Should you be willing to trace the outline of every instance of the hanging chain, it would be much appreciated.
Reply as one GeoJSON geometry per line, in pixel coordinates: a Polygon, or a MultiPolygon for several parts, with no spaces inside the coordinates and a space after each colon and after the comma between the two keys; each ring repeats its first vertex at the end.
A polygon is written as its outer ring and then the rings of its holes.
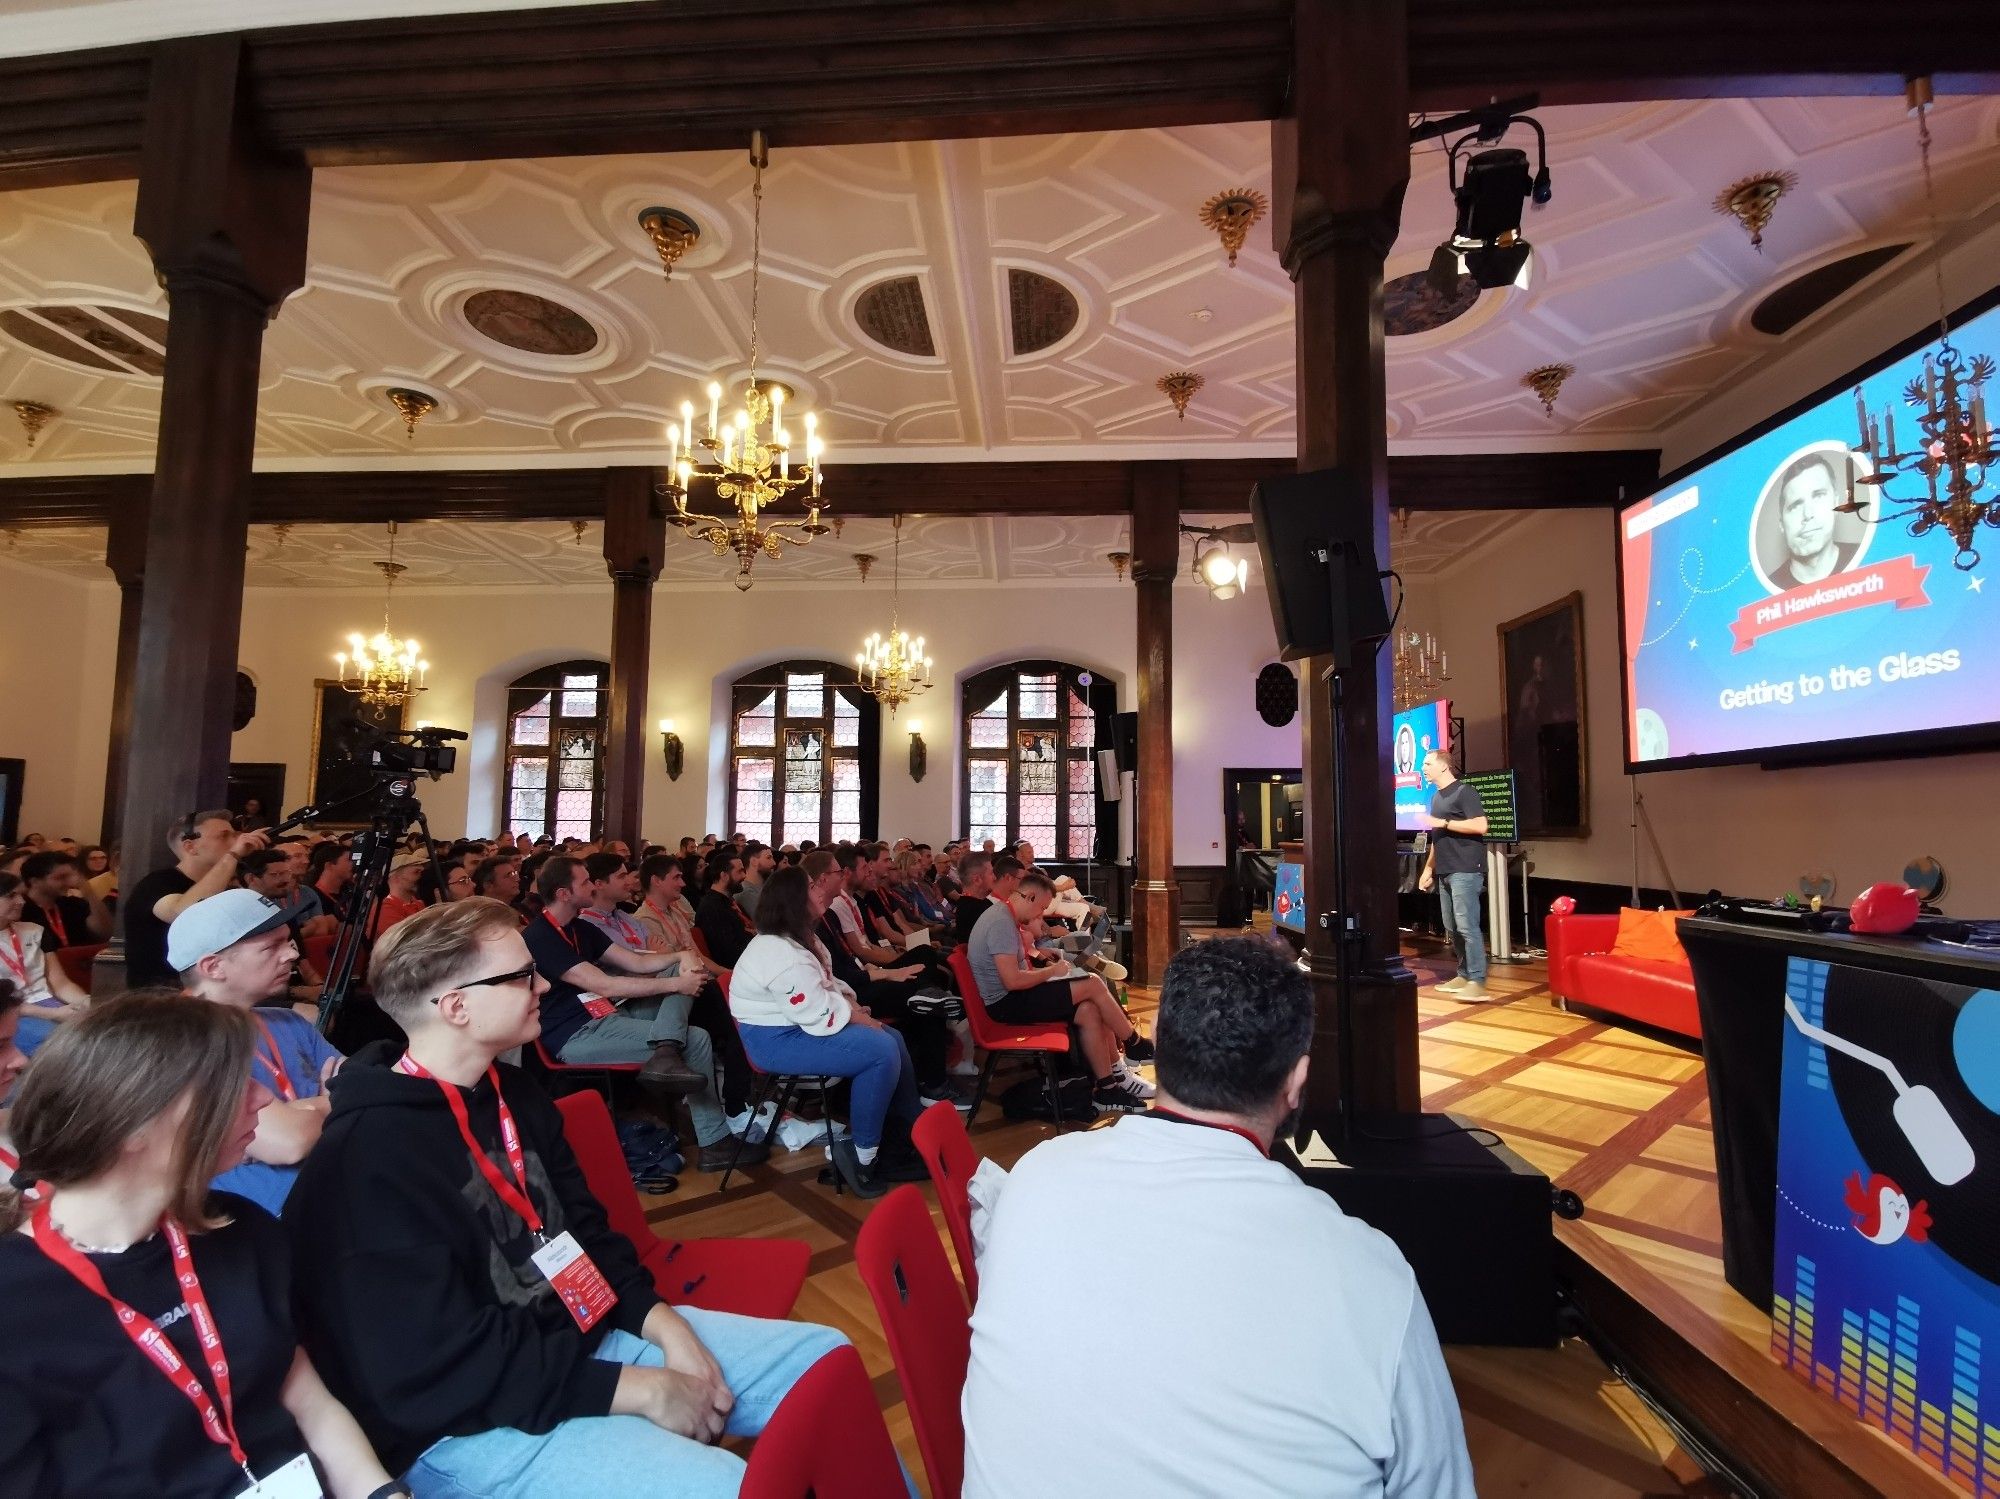
{"type": "Polygon", "coordinates": [[[1950,350],[1950,327],[1942,268],[1943,248],[1940,233],[1930,155],[1932,137],[1928,127],[1929,90],[1927,85],[1916,106],[1922,174],[1932,246],[1932,265],[1938,308],[1940,343],[1943,349],[1950,350]]]}
{"type": "Polygon", "coordinates": [[[892,564],[892,625],[890,636],[893,642],[899,622],[900,570],[900,533],[903,517],[898,513],[893,517],[892,526],[893,531],[892,564]]]}
{"type": "Polygon", "coordinates": [[[762,132],[754,132],[751,156],[753,167],[753,251],[751,320],[750,325],[750,385],[755,386],[758,357],[761,243],[762,172],[769,158],[762,132]]]}

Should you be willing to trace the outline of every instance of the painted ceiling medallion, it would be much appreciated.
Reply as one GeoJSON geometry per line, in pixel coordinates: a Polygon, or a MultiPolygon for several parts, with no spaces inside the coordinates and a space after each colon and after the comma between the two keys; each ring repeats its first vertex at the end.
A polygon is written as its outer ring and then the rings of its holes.
{"type": "Polygon", "coordinates": [[[1389,280],[1383,288],[1385,333],[1389,336],[1406,336],[1427,332],[1452,322],[1471,310],[1481,293],[1477,281],[1471,275],[1462,275],[1451,295],[1441,298],[1432,285],[1427,272],[1419,271],[1389,280]]]}
{"type": "Polygon", "coordinates": [[[1205,378],[1197,373],[1182,371],[1168,374],[1156,381],[1156,388],[1167,396],[1176,412],[1178,419],[1184,421],[1186,412],[1193,397],[1205,384],[1205,378]]]}
{"type": "Polygon", "coordinates": [[[1574,366],[1566,363],[1539,366],[1525,375],[1522,381],[1523,385],[1532,390],[1542,402],[1546,414],[1551,417],[1559,393],[1566,380],[1576,372],[1574,366]]]}
{"type": "Polygon", "coordinates": [[[422,391],[400,387],[390,387],[384,391],[385,398],[396,410],[403,420],[408,438],[413,440],[417,427],[422,420],[434,412],[438,405],[436,398],[422,391]]]}
{"type": "Polygon", "coordinates": [[[664,278],[670,281],[675,264],[700,242],[701,230],[695,220],[681,210],[656,206],[643,209],[638,216],[638,223],[648,236],[662,263],[664,278]]]}
{"type": "Polygon", "coordinates": [[[33,449],[41,432],[48,423],[60,414],[57,410],[43,403],[30,400],[17,400],[11,404],[26,434],[28,449],[33,449]]]}
{"type": "Polygon", "coordinates": [[[1076,326],[1080,317],[1080,307],[1074,294],[1060,282],[1038,272],[1019,268],[1008,268],[1008,289],[1013,351],[1017,357],[1039,352],[1060,343],[1076,326]]]}
{"type": "Polygon", "coordinates": [[[574,357],[590,352],[600,343],[598,331],[580,314],[562,304],[536,294],[507,289],[489,289],[472,294],[463,304],[463,314],[469,325],[486,338],[510,348],[543,356],[574,357]]]}
{"type": "Polygon", "coordinates": [[[1869,248],[1808,270],[1770,291],[1751,312],[1749,322],[1756,331],[1771,336],[1782,336],[1893,261],[1911,247],[1907,240],[1869,248]]]}
{"type": "Polygon", "coordinates": [[[918,357],[936,357],[936,345],[918,276],[900,275],[875,283],[864,290],[854,304],[854,317],[862,332],[873,341],[895,352],[918,357]]]}
{"type": "Polygon", "coordinates": [[[859,580],[865,583],[872,567],[877,560],[876,554],[864,553],[851,554],[858,570],[859,580]]]}
{"type": "Polygon", "coordinates": [[[1269,202],[1263,192],[1248,188],[1238,188],[1215,194],[1198,209],[1198,218],[1203,225],[1217,234],[1227,254],[1228,264],[1234,267],[1251,228],[1268,214],[1269,202]]]}
{"type": "Polygon", "coordinates": [[[167,322],[163,318],[118,307],[49,304],[0,310],[0,331],[19,344],[69,364],[97,372],[158,378],[163,374],[167,322]]]}
{"type": "Polygon", "coordinates": [[[1112,564],[1117,581],[1122,583],[1125,579],[1131,562],[1131,553],[1121,550],[1106,554],[1106,560],[1112,564]]]}
{"type": "Polygon", "coordinates": [[[1712,202],[1716,212],[1735,217],[1749,235],[1751,244],[1761,254],[1763,230],[1769,223],[1778,201],[1798,184],[1797,174],[1788,170],[1779,170],[1746,177],[1724,189],[1712,202]]]}

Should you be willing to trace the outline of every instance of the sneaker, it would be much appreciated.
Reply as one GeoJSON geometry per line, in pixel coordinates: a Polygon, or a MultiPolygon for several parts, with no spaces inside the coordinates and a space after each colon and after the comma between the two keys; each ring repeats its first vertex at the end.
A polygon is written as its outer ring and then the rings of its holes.
{"type": "Polygon", "coordinates": [[[1428,986],[1431,992],[1438,994],[1455,995],[1466,986],[1466,982],[1462,977],[1454,976],[1453,978],[1428,986]]]}
{"type": "Polygon", "coordinates": [[[913,1015],[943,1014],[948,1021],[955,1022],[966,1018],[963,1001],[954,995],[927,991],[911,995],[905,1002],[906,1011],[913,1015]]]}
{"type": "Polygon", "coordinates": [[[887,1189],[887,1184],[877,1179],[872,1167],[861,1164],[851,1139],[837,1138],[831,1148],[833,1165],[842,1183],[859,1198],[870,1199],[882,1196],[887,1189]]]}
{"type": "Polygon", "coordinates": [[[1130,1072],[1115,1073],[1109,1078],[1100,1082],[1093,1088],[1092,1102],[1097,1112],[1143,1112],[1149,1100],[1156,1095],[1157,1088],[1130,1072]]]}
{"type": "Polygon", "coordinates": [[[1498,998],[1482,984],[1477,984],[1468,982],[1460,987],[1449,992],[1451,998],[1461,1003],[1481,1003],[1490,1002],[1498,998]]]}
{"type": "Polygon", "coordinates": [[[697,1162],[699,1169],[705,1172],[721,1172],[730,1168],[733,1161],[738,1169],[764,1162],[770,1157],[769,1141],[742,1142],[740,1156],[737,1152],[739,1137],[732,1135],[714,1143],[701,1146],[697,1162]]]}
{"type": "Polygon", "coordinates": [[[870,1170],[871,1177],[878,1183],[919,1183],[931,1180],[928,1168],[913,1147],[896,1148],[885,1142],[870,1170]]]}
{"type": "Polygon", "coordinates": [[[1156,1058],[1156,1050],[1154,1042],[1142,1034],[1136,1033],[1124,1043],[1123,1049],[1125,1060],[1141,1063],[1152,1063],[1156,1058]]]}
{"type": "Polygon", "coordinates": [[[969,1112],[975,1088],[972,1083],[948,1077],[939,1082],[921,1086],[919,1092],[920,1100],[926,1108],[939,1102],[948,1102],[961,1112],[969,1112]]]}

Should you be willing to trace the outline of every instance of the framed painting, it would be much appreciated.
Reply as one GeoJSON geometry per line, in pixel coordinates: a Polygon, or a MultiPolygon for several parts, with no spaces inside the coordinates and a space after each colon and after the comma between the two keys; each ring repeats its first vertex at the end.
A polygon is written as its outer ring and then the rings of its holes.
{"type": "Polygon", "coordinates": [[[329,815],[315,826],[331,829],[358,828],[368,823],[367,802],[360,797],[373,783],[373,774],[361,756],[366,745],[384,732],[401,731],[405,726],[403,707],[385,710],[379,714],[363,705],[358,696],[345,690],[336,679],[316,679],[312,741],[308,769],[307,799],[312,804],[326,808],[329,815]]]}
{"type": "Polygon", "coordinates": [[[1585,692],[1582,593],[1577,592],[1498,626],[1503,744],[1506,764],[1515,771],[1521,838],[1585,839],[1589,833],[1586,696],[1585,692]]]}

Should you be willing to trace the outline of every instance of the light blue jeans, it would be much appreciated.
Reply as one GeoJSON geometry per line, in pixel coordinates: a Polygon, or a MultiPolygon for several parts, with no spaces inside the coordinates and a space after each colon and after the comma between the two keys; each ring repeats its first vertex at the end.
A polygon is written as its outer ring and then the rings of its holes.
{"type": "MultiPolygon", "coordinates": [[[[508,1428],[437,1442],[413,1464],[405,1478],[416,1499],[664,1499],[719,1499],[738,1495],[746,1464],[732,1452],[670,1433],[641,1417],[627,1415],[572,1419],[539,1436],[508,1428]]],[[[716,1360],[736,1401],[725,1427],[729,1436],[753,1437],[762,1431],[784,1395],[818,1359],[847,1341],[838,1331],[814,1324],[766,1320],[682,1306],[680,1312],[716,1360]]],[[[612,1363],[661,1368],[665,1361],[657,1346],[615,1329],[605,1335],[593,1356],[612,1363]]]]}
{"type": "Polygon", "coordinates": [[[795,1026],[738,1025],[746,1055],[764,1072],[850,1078],[852,1083],[849,1126],[856,1148],[867,1149],[880,1145],[884,1119],[892,1107],[905,1122],[913,1123],[921,1110],[911,1055],[901,1034],[891,1027],[867,1027],[852,1023],[832,1035],[813,1035],[795,1026]]]}
{"type": "Polygon", "coordinates": [[[1457,965],[1457,977],[1476,985],[1483,985],[1487,975],[1487,959],[1483,933],[1484,872],[1473,871],[1443,875],[1438,881],[1443,923],[1451,942],[1457,965]]]}

